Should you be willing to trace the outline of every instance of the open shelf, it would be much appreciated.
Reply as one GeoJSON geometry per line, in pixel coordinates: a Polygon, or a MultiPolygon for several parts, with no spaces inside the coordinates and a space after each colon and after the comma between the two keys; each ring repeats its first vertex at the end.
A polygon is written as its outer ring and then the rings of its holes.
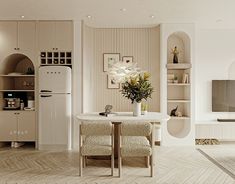
{"type": "Polygon", "coordinates": [[[9,101],[16,101],[16,108],[19,108],[19,101],[23,101],[25,108],[29,100],[34,100],[35,98],[35,79],[36,77],[34,73],[35,69],[32,61],[26,55],[17,53],[18,54],[12,54],[5,58],[0,64],[0,100],[0,110],[9,111],[7,108],[8,108],[10,104],[9,101]],[[5,106],[7,110],[4,109],[5,106]]]}
{"type": "Polygon", "coordinates": [[[190,86],[192,84],[188,83],[169,83],[166,85],[171,86],[190,86]]]}
{"type": "Polygon", "coordinates": [[[8,90],[0,90],[0,92],[34,92],[36,90],[16,90],[12,89],[14,90],[10,89],[8,90]]]}
{"type": "Polygon", "coordinates": [[[179,63],[177,64],[169,63],[166,65],[167,69],[172,70],[182,70],[189,69],[193,66],[189,63],[179,63]]]}
{"type": "Polygon", "coordinates": [[[35,75],[1,75],[0,73],[0,77],[35,77],[35,75]]]}
{"type": "Polygon", "coordinates": [[[173,137],[182,139],[186,137],[190,133],[191,129],[191,70],[192,66],[191,61],[190,42],[190,38],[186,33],[182,32],[175,32],[168,36],[167,45],[167,62],[165,66],[167,70],[167,114],[171,114],[172,110],[177,108],[177,112],[181,113],[184,116],[180,117],[176,116],[171,116],[171,119],[167,123],[167,129],[169,134],[173,137]],[[176,46],[178,52],[177,56],[178,58],[178,63],[174,63],[174,56],[172,52],[176,46]]]}
{"type": "Polygon", "coordinates": [[[189,120],[191,118],[186,116],[179,117],[175,116],[171,116],[171,120],[189,120]]]}
{"type": "Polygon", "coordinates": [[[168,101],[167,99],[168,103],[189,103],[190,101],[191,100],[177,99],[178,100],[174,99],[168,99],[168,101]]]}

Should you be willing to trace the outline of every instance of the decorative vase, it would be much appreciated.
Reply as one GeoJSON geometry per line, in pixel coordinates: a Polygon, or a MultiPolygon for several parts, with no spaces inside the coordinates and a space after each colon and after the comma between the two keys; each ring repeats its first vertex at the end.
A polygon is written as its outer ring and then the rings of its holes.
{"type": "Polygon", "coordinates": [[[174,64],[178,64],[178,58],[177,54],[174,54],[173,58],[173,62],[174,64]]]}
{"type": "Polygon", "coordinates": [[[133,115],[134,116],[140,116],[141,114],[141,102],[137,103],[139,102],[134,101],[133,106],[134,104],[133,115]]]}

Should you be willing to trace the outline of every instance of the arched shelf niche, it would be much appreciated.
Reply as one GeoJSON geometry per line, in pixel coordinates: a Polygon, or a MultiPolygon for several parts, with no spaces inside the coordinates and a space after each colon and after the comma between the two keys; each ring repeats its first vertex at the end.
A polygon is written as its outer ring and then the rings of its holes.
{"type": "MultiPolygon", "coordinates": [[[[191,128],[191,85],[189,81],[187,85],[179,85],[175,84],[171,85],[168,85],[167,94],[168,103],[167,107],[168,115],[170,115],[172,109],[178,106],[178,111],[182,113],[183,117],[172,117],[167,123],[167,127],[168,133],[172,136],[176,138],[185,138],[190,134],[191,128]]],[[[174,74],[177,79],[179,83],[184,83],[183,78],[184,74],[189,74],[189,79],[191,74],[191,67],[184,64],[191,64],[191,40],[187,33],[180,31],[170,34],[167,40],[167,64],[172,64],[172,67],[167,69],[167,74],[174,74]],[[172,51],[175,47],[176,46],[179,53],[178,56],[178,64],[174,64],[173,63],[173,56],[172,51]]]]}
{"type": "Polygon", "coordinates": [[[190,45],[190,37],[185,32],[179,31],[180,32],[175,32],[170,35],[167,40],[167,61],[168,63],[172,63],[173,59],[172,50],[176,45],[179,52],[178,59],[179,59],[179,63],[191,63],[190,58],[191,58],[190,45]]]}
{"type": "Polygon", "coordinates": [[[23,54],[15,53],[17,54],[12,54],[8,56],[1,62],[0,73],[1,74],[3,75],[7,75],[13,73],[25,74],[26,75],[30,67],[34,72],[35,70],[34,65],[30,58],[23,54]]]}

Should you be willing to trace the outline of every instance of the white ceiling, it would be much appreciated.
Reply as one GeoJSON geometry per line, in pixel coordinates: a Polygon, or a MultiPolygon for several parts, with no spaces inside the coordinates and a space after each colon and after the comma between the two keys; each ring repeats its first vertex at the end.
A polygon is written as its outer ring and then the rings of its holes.
{"type": "Polygon", "coordinates": [[[196,23],[199,27],[214,28],[235,28],[235,0],[0,0],[0,19],[5,20],[9,20],[21,19],[21,15],[25,15],[24,19],[37,20],[47,19],[56,20],[60,19],[71,20],[79,20],[84,19],[85,23],[88,25],[96,27],[125,27],[152,26],[157,25],[160,23],[196,23]],[[87,19],[87,15],[92,15],[91,19],[87,19]],[[120,11],[121,8],[125,8],[127,11],[120,11]],[[150,18],[151,14],[155,16],[155,18],[150,18]]]}

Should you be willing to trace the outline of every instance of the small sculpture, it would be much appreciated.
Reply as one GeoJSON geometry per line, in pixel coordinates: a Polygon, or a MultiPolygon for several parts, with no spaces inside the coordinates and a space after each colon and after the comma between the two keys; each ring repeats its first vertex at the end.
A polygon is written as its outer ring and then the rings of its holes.
{"type": "Polygon", "coordinates": [[[106,114],[110,114],[113,107],[112,105],[106,105],[105,108],[105,112],[106,114]]]}
{"type": "Polygon", "coordinates": [[[111,111],[113,107],[112,105],[106,105],[105,108],[105,112],[98,113],[100,114],[98,115],[106,116],[106,117],[110,115],[115,114],[111,112],[111,111]]]}
{"type": "Polygon", "coordinates": [[[170,116],[177,116],[177,112],[176,114],[178,107],[178,106],[171,111],[170,116]]]}
{"type": "Polygon", "coordinates": [[[175,46],[173,50],[172,48],[173,59],[173,63],[176,64],[178,63],[178,56],[179,52],[177,48],[177,46],[175,46]]]}

